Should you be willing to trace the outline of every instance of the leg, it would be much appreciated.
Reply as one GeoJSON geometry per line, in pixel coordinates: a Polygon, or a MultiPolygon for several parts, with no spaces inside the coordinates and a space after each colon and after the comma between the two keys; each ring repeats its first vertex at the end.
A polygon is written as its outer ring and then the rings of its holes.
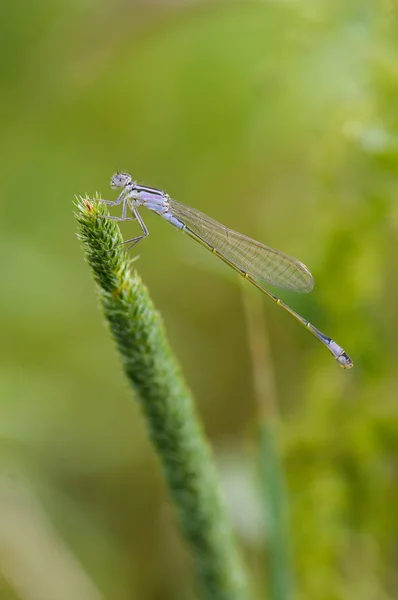
{"type": "MultiPolygon", "coordinates": [[[[108,219],[116,221],[121,221],[136,220],[136,218],[135,214],[130,205],[129,205],[133,213],[133,217],[127,217],[127,213],[128,197],[124,198],[123,203],[122,213],[121,217],[106,215],[98,215],[102,218],[108,219]]],[[[109,205],[109,202],[110,201],[103,201],[106,203],[109,205]]],[[[113,204],[114,203],[110,203],[112,206],[113,204]]]]}
{"type": "Polygon", "coordinates": [[[118,205],[122,202],[124,197],[126,193],[126,189],[125,191],[124,189],[115,201],[110,201],[102,199],[98,199],[97,201],[105,204],[109,206],[114,206],[118,205]]]}
{"type": "Polygon", "coordinates": [[[136,209],[133,205],[129,203],[129,207],[134,216],[131,220],[137,219],[142,231],[141,235],[124,241],[123,244],[130,244],[127,249],[130,249],[141,240],[148,236],[149,234],[148,230],[140,215],[136,209]]]}

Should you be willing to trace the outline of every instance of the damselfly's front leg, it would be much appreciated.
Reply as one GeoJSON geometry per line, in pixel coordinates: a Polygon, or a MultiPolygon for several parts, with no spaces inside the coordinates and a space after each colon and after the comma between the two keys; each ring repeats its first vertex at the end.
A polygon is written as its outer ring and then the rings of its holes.
{"type": "Polygon", "coordinates": [[[121,221],[136,220],[135,212],[132,207],[129,203],[129,197],[122,197],[121,201],[117,200],[115,203],[110,201],[102,200],[98,200],[100,201],[108,205],[108,206],[112,206],[116,204],[120,204],[120,202],[123,201],[122,215],[120,217],[109,215],[99,215],[100,217],[116,221],[121,221]],[[127,211],[128,205],[133,213],[133,217],[127,217],[127,211]]]}
{"type": "Polygon", "coordinates": [[[126,190],[123,190],[120,194],[115,201],[111,201],[99,198],[98,201],[107,205],[108,206],[116,206],[122,203],[122,202],[126,195],[126,190]]]}
{"type": "Polygon", "coordinates": [[[108,215],[98,215],[104,218],[119,221],[137,220],[143,233],[139,236],[126,240],[121,244],[130,244],[127,249],[131,248],[141,240],[148,236],[149,234],[148,230],[140,215],[134,206],[133,202],[124,189],[115,202],[101,199],[98,200],[109,206],[116,206],[123,202],[122,214],[120,217],[108,215]],[[133,217],[127,217],[127,208],[130,208],[133,217]]]}

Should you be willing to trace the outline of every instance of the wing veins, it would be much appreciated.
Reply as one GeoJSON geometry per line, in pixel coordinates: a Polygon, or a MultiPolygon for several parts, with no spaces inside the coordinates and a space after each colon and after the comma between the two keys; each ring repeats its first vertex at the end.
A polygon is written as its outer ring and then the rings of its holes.
{"type": "Polygon", "coordinates": [[[299,292],[308,292],[312,290],[314,284],[312,275],[306,266],[298,260],[248,237],[225,226],[197,210],[174,200],[170,199],[170,209],[172,213],[193,231],[197,235],[231,262],[238,268],[259,280],[275,286],[299,292]]]}

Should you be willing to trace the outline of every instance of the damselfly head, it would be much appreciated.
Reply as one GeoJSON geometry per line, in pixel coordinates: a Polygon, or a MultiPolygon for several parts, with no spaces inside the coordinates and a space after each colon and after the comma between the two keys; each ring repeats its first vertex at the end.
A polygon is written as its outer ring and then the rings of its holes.
{"type": "Polygon", "coordinates": [[[111,179],[110,185],[112,189],[121,188],[123,188],[131,182],[131,176],[127,173],[120,173],[118,172],[113,175],[111,179]]]}

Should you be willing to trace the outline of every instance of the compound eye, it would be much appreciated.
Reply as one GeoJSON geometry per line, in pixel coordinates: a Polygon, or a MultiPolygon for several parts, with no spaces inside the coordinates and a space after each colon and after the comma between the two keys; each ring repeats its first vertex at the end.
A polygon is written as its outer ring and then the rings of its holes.
{"type": "Polygon", "coordinates": [[[117,173],[113,175],[113,176],[110,184],[112,188],[122,188],[126,186],[131,180],[131,177],[126,173],[117,173]]]}

